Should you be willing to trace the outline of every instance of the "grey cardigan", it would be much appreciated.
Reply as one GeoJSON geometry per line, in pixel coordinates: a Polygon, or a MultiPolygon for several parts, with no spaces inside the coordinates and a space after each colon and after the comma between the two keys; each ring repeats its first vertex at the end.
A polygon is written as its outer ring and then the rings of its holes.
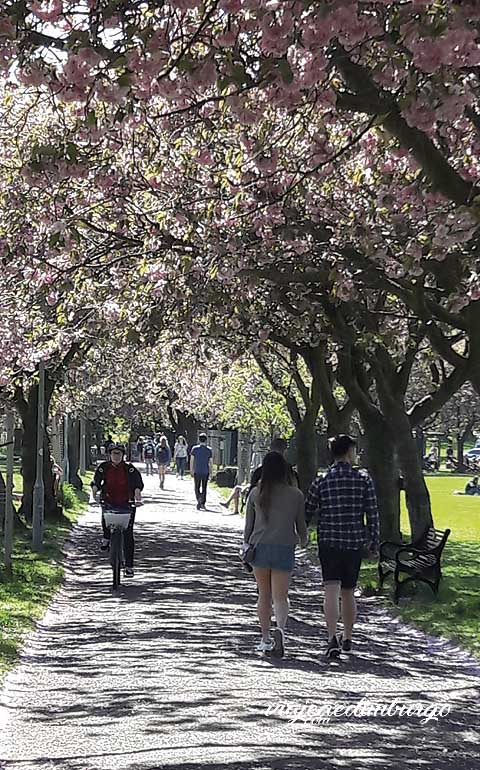
{"type": "Polygon", "coordinates": [[[270,509],[266,518],[258,501],[260,489],[256,487],[250,492],[247,502],[246,518],[244,532],[244,541],[254,545],[262,544],[283,545],[293,545],[307,540],[307,530],[305,520],[305,505],[303,493],[297,488],[284,484],[276,486],[273,490],[270,509]]]}

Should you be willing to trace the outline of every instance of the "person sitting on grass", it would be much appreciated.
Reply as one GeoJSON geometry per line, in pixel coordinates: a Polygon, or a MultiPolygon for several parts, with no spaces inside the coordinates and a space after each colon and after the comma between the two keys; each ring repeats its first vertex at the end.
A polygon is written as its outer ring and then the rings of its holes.
{"type": "Polygon", "coordinates": [[[465,494],[472,496],[476,495],[480,495],[479,478],[480,477],[476,476],[470,481],[466,483],[465,490],[465,494]]]}
{"type": "Polygon", "coordinates": [[[228,509],[231,502],[234,501],[234,514],[239,514],[240,506],[240,500],[242,500],[242,509],[247,493],[251,490],[250,483],[243,485],[237,485],[233,488],[231,493],[229,497],[226,501],[220,503],[222,507],[226,508],[228,509]]]}

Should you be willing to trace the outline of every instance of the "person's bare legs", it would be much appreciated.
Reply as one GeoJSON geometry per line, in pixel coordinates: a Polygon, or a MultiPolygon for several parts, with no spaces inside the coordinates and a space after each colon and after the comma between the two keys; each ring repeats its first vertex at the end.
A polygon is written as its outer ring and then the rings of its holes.
{"type": "Polygon", "coordinates": [[[340,614],[340,595],[341,585],[340,581],[335,581],[324,584],[325,597],[324,598],[324,613],[327,626],[329,641],[337,634],[337,625],[340,614]]]}
{"type": "Polygon", "coordinates": [[[240,486],[236,486],[233,493],[234,507],[234,513],[238,515],[239,511],[239,503],[241,492],[241,488],[240,486]]]}
{"type": "Polygon", "coordinates": [[[356,601],[354,595],[354,589],[347,589],[341,588],[341,614],[344,628],[343,639],[350,640],[352,639],[352,633],[354,624],[356,620],[356,601]]]}
{"type": "Polygon", "coordinates": [[[235,504],[234,507],[234,512],[238,515],[238,502],[240,497],[241,487],[236,485],[233,489],[231,494],[227,500],[221,503],[222,507],[228,508],[230,504],[233,500],[235,504]]]}
{"type": "Polygon", "coordinates": [[[284,631],[287,621],[289,610],[289,605],[288,592],[292,572],[289,571],[273,569],[271,575],[272,596],[274,612],[277,627],[284,631]]]}
{"type": "Polygon", "coordinates": [[[254,567],[253,570],[258,589],[257,612],[263,640],[265,642],[269,641],[270,637],[272,602],[271,575],[271,569],[262,567],[254,567]]]}

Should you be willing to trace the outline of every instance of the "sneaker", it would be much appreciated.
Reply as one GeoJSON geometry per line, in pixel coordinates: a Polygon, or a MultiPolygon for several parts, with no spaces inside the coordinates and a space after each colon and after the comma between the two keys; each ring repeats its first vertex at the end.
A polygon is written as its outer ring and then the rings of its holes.
{"type": "Polygon", "coordinates": [[[352,643],[350,639],[348,639],[342,638],[342,642],[341,644],[343,653],[344,652],[350,652],[352,647],[352,643]]]}
{"type": "Polygon", "coordinates": [[[283,630],[279,628],[275,628],[273,632],[273,636],[274,644],[273,654],[277,657],[283,657],[285,652],[284,643],[284,634],[283,630]]]}
{"type": "Polygon", "coordinates": [[[227,509],[229,508],[229,504],[225,502],[220,502],[220,505],[225,508],[227,509]]]}
{"type": "Polygon", "coordinates": [[[200,503],[197,503],[197,510],[201,510],[202,507],[200,503]]]}
{"type": "Polygon", "coordinates": [[[257,645],[256,650],[256,651],[266,653],[273,651],[274,647],[274,641],[273,639],[269,639],[268,641],[261,640],[261,642],[257,645]]]}
{"type": "Polygon", "coordinates": [[[327,648],[325,654],[327,658],[338,658],[340,655],[340,646],[337,637],[333,636],[331,640],[328,643],[327,648]]]}
{"type": "Polygon", "coordinates": [[[133,577],[134,575],[134,569],[130,567],[126,567],[124,571],[124,576],[127,577],[133,577]]]}
{"type": "Polygon", "coordinates": [[[109,539],[103,538],[102,538],[100,546],[100,550],[105,551],[106,551],[109,549],[109,545],[110,543],[109,539]]]}

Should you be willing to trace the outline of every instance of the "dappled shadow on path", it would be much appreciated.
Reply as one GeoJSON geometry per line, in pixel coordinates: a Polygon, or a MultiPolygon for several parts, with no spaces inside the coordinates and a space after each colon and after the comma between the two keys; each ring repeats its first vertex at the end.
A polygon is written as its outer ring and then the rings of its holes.
{"type": "Polygon", "coordinates": [[[362,602],[355,654],[329,663],[322,656],[323,637],[319,572],[305,563],[300,563],[294,580],[286,659],[267,659],[252,651],[257,641],[254,580],[244,572],[237,556],[239,531],[222,523],[221,516],[189,519],[194,503],[182,502],[182,513],[175,519],[166,506],[178,507],[181,497],[172,492],[151,496],[136,527],[136,577],[113,594],[107,557],[98,553],[98,526],[84,526],[68,558],[68,579],[22,659],[22,675],[12,680],[8,694],[13,706],[24,711],[24,723],[35,724],[45,737],[45,744],[32,746],[32,756],[9,754],[8,769],[26,766],[83,770],[123,767],[127,770],[144,770],[172,766],[187,770],[252,769],[305,770],[317,767],[372,767],[406,768],[419,762],[426,768],[473,768],[471,727],[474,715],[474,685],[478,673],[470,659],[452,661],[449,650],[390,620],[373,600],[362,602]],[[292,709],[357,702],[363,697],[389,703],[394,696],[404,702],[452,703],[451,716],[422,725],[417,717],[332,718],[328,724],[290,724],[288,715],[267,713],[272,703],[284,703],[292,709]],[[149,515],[148,504],[160,499],[168,512],[168,522],[149,515]],[[27,690],[35,681],[38,698],[33,702],[27,690]]]}

